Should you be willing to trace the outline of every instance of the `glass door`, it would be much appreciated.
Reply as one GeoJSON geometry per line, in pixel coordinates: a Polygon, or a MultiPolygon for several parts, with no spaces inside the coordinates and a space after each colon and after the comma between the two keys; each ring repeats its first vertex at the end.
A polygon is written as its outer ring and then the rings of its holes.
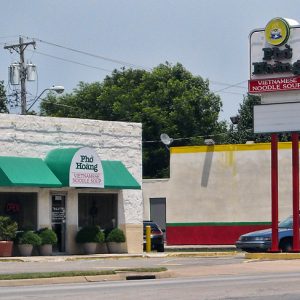
{"type": "Polygon", "coordinates": [[[66,195],[52,195],[52,211],[51,209],[52,228],[55,232],[57,236],[58,240],[58,242],[56,246],[54,246],[54,252],[65,252],[65,247],[66,225],[66,195]]]}

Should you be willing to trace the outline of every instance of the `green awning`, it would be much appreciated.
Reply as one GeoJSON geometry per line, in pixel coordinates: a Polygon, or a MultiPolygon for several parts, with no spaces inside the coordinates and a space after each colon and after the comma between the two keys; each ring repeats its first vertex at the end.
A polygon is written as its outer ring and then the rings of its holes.
{"type": "MultiPolygon", "coordinates": [[[[121,161],[101,161],[104,175],[104,188],[111,189],[141,189],[140,185],[124,165],[121,161]]],[[[59,179],[63,186],[69,186],[69,180],[70,168],[73,157],[80,148],[62,148],[50,151],[45,159],[45,161],[48,166],[53,172],[58,179],[59,179]]]]}
{"type": "Polygon", "coordinates": [[[42,159],[38,158],[12,157],[5,157],[1,156],[0,159],[0,186],[6,186],[10,187],[17,186],[49,187],[61,187],[62,185],[58,179],[53,173],[42,159]]]}
{"type": "Polygon", "coordinates": [[[69,177],[70,167],[72,159],[75,154],[80,148],[65,148],[61,149],[55,149],[50,151],[47,155],[45,159],[45,162],[52,171],[60,181],[61,182],[63,186],[69,186],[69,177]]]}
{"type": "Polygon", "coordinates": [[[104,182],[105,188],[116,189],[141,189],[141,186],[139,184],[127,169],[121,161],[102,161],[102,165],[104,173],[104,182]]]}

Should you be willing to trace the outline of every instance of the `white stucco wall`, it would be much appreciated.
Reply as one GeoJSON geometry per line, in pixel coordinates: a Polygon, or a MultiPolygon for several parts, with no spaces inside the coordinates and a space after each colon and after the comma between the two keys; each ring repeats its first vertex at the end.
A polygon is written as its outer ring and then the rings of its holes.
{"type": "MultiPolygon", "coordinates": [[[[102,160],[121,160],[138,182],[142,186],[142,126],[138,123],[116,122],[69,118],[61,118],[43,117],[27,115],[0,114],[0,156],[38,157],[44,159],[49,151],[56,148],[89,147],[94,148],[102,160]]],[[[142,190],[122,191],[122,197],[124,204],[124,214],[119,219],[119,223],[137,224],[141,222],[143,209],[142,202],[142,190]]],[[[42,201],[46,205],[47,198],[42,201]]],[[[73,216],[71,222],[75,222],[73,216]]],[[[45,219],[50,217],[44,216],[45,219]]]]}
{"type": "MultiPolygon", "coordinates": [[[[149,198],[156,197],[166,197],[166,205],[167,223],[214,222],[267,222],[271,220],[271,161],[270,144],[252,144],[248,145],[222,145],[211,147],[204,146],[198,147],[180,147],[171,149],[170,168],[170,179],[165,181],[159,180],[144,180],[143,188],[144,204],[144,218],[149,217],[149,198]]],[[[279,143],[279,215],[280,219],[292,214],[292,192],[291,143],[279,143]]]]}

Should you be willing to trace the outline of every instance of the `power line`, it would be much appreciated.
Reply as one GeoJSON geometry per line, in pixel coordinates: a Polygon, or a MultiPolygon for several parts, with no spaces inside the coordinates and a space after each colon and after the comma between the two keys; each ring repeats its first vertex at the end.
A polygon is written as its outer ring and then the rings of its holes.
{"type": "Polygon", "coordinates": [[[36,38],[25,37],[25,38],[30,39],[32,39],[40,42],[46,44],[60,48],[77,53],[100,59],[115,63],[125,66],[124,65],[131,67],[134,67],[144,69],[149,69],[145,67],[138,65],[120,60],[115,59],[106,57],[91,53],[85,51],[79,50],[61,45],[55,43],[49,42],[36,38]]]}
{"type": "Polygon", "coordinates": [[[225,91],[222,91],[218,92],[212,92],[215,93],[225,93],[230,94],[241,95],[245,95],[243,93],[233,92],[225,91]]]}
{"type": "MultiPolygon", "coordinates": [[[[99,70],[109,72],[113,72],[113,70],[111,70],[95,66],[82,63],[81,63],[77,61],[67,59],[52,55],[35,50],[29,50],[27,51],[33,52],[37,54],[49,57],[55,59],[67,62],[72,63],[90,68],[99,70]]],[[[239,95],[243,95],[243,93],[233,92],[229,92],[221,91],[222,93],[226,93],[239,95]]],[[[232,85],[224,83],[222,83],[222,85],[226,85],[231,87],[232,85]]],[[[244,87],[238,86],[239,88],[243,88],[244,87]]],[[[212,82],[211,80],[210,82],[212,82]]],[[[220,82],[219,84],[221,84],[220,82]]],[[[244,89],[246,89],[245,87],[244,89]]]]}
{"type": "Polygon", "coordinates": [[[55,103],[57,102],[52,102],[48,100],[41,99],[44,103],[48,103],[53,105],[65,107],[72,109],[79,109],[79,107],[75,106],[70,106],[65,104],[55,103]]]}
{"type": "MultiPolygon", "coordinates": [[[[42,43],[61,48],[70,51],[78,53],[96,58],[101,59],[119,64],[124,65],[131,67],[141,68],[146,70],[150,70],[149,68],[120,60],[110,58],[91,53],[85,51],[79,50],[61,45],[43,40],[36,38],[32,38],[33,39],[42,43]]],[[[110,70],[103,68],[78,62],[73,60],[66,59],[52,55],[36,51],[34,51],[38,54],[64,61],[87,67],[104,71],[108,72],[112,72],[112,70],[110,70]]],[[[210,81],[211,83],[216,84],[224,85],[227,87],[211,92],[217,93],[222,92],[227,89],[232,88],[248,89],[245,87],[239,85],[248,81],[246,80],[244,81],[235,84],[231,84],[215,81],[210,81]]],[[[235,92],[227,92],[225,93],[238,94],[235,92]]],[[[24,36],[25,38],[30,39],[32,39],[28,37],[24,36]]]]}
{"type": "MultiPolygon", "coordinates": [[[[232,84],[226,83],[215,81],[213,81],[209,80],[210,83],[218,85],[222,85],[226,86],[230,87],[228,86],[232,87],[232,84]]],[[[247,87],[236,85],[233,86],[236,88],[243,89],[247,89],[247,87]]]]}
{"type": "MultiPolygon", "coordinates": [[[[78,62],[78,61],[71,60],[63,58],[56,56],[41,52],[34,50],[30,50],[33,52],[37,54],[49,57],[55,59],[71,63],[95,69],[107,72],[112,72],[112,70],[107,69],[99,67],[86,64],[78,62]]],[[[28,51],[30,51],[29,49],[28,51]]]]}
{"type": "MultiPolygon", "coordinates": [[[[228,135],[228,132],[224,132],[226,133],[222,133],[210,135],[204,135],[194,136],[183,138],[173,138],[173,141],[192,140],[190,139],[197,138],[211,138],[215,137],[228,135]]],[[[160,140],[152,140],[148,141],[142,141],[142,143],[157,143],[162,141],[160,140]]],[[[248,129],[243,130],[247,132],[254,130],[250,128],[248,129]]]]}
{"type": "Polygon", "coordinates": [[[19,35],[13,35],[9,36],[0,36],[0,39],[15,38],[20,36],[19,35]]]}
{"type": "MultiPolygon", "coordinates": [[[[29,50],[27,51],[31,52],[44,56],[63,61],[79,65],[86,67],[103,71],[108,72],[113,72],[113,70],[106,69],[104,68],[86,64],[76,61],[52,55],[35,50],[29,50]]],[[[233,92],[220,90],[213,93],[225,93],[239,95],[244,95],[243,93],[233,92]]],[[[222,83],[218,83],[220,84],[228,86],[228,88],[229,88],[236,85],[222,83]]],[[[240,88],[247,89],[240,86],[236,86],[240,88]]],[[[212,82],[214,81],[209,81],[212,82]]]]}
{"type": "Polygon", "coordinates": [[[238,86],[243,83],[247,82],[249,81],[245,80],[240,82],[239,82],[235,84],[230,85],[226,87],[216,91],[211,91],[214,93],[222,92],[223,91],[230,88],[238,86]]]}

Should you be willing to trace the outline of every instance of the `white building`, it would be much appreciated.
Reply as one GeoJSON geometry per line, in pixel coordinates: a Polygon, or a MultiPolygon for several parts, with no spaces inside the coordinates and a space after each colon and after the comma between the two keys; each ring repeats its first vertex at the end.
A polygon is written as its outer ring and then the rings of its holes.
{"type": "Polygon", "coordinates": [[[124,230],[126,237],[126,243],[124,251],[130,253],[142,253],[142,226],[143,210],[141,186],[142,182],[142,124],[91,120],[0,114],[0,215],[9,215],[19,223],[19,229],[38,229],[46,227],[54,229],[58,235],[59,241],[56,251],[70,253],[80,253],[80,249],[75,242],[75,236],[79,227],[94,224],[108,230],[114,227],[118,227],[124,230]]]}

